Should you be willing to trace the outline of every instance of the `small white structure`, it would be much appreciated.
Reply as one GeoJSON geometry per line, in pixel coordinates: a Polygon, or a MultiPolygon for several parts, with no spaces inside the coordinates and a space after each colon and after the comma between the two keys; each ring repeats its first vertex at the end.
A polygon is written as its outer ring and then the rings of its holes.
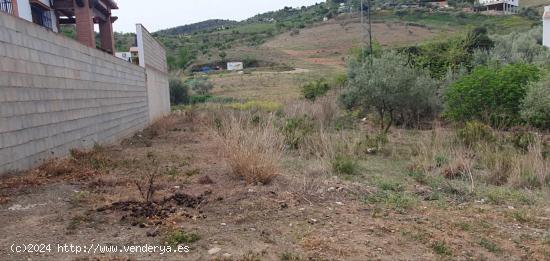
{"type": "Polygon", "coordinates": [[[543,45],[550,48],[550,6],[545,6],[544,10],[543,21],[543,45]]]}
{"type": "Polygon", "coordinates": [[[479,4],[485,7],[487,12],[488,11],[492,11],[503,12],[504,14],[508,14],[515,13],[519,10],[519,0],[478,0],[479,4]]]}
{"type": "Polygon", "coordinates": [[[117,52],[116,51],[115,56],[128,62],[131,62],[131,58],[132,56],[131,52],[117,52]]]}
{"type": "Polygon", "coordinates": [[[237,71],[242,70],[244,69],[244,65],[243,62],[230,62],[228,63],[227,64],[227,70],[230,71],[237,71]]]}

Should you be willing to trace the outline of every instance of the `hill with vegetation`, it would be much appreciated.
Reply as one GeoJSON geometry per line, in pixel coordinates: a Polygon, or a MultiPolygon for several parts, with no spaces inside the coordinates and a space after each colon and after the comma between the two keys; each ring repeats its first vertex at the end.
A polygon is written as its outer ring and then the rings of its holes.
{"type": "Polygon", "coordinates": [[[238,22],[230,20],[212,19],[210,20],[204,21],[196,23],[190,24],[162,30],[156,32],[157,35],[179,35],[190,34],[202,31],[206,31],[222,29],[235,25],[238,22]]]}

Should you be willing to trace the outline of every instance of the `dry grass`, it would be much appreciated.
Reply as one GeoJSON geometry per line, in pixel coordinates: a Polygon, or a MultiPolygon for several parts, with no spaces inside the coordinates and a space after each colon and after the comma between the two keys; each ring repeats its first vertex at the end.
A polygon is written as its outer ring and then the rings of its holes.
{"type": "Polygon", "coordinates": [[[181,118],[180,116],[175,114],[170,115],[162,118],[156,121],[143,131],[151,138],[157,137],[167,133],[169,131],[173,130],[178,122],[181,118]]]}
{"type": "Polygon", "coordinates": [[[245,179],[249,183],[258,183],[267,184],[280,174],[280,163],[284,149],[282,137],[274,125],[271,116],[262,122],[254,123],[252,114],[231,114],[218,123],[216,132],[219,140],[222,145],[223,155],[227,160],[231,168],[233,173],[236,177],[245,179]]]}
{"type": "Polygon", "coordinates": [[[527,152],[515,148],[501,137],[495,142],[479,142],[469,145],[457,142],[458,139],[453,132],[439,128],[435,128],[429,137],[420,138],[416,146],[417,155],[414,159],[413,168],[417,170],[435,175],[441,174],[450,179],[461,177],[469,181],[473,188],[475,183],[485,183],[500,186],[509,186],[517,188],[536,188],[547,187],[550,183],[550,161],[543,156],[543,137],[537,136],[534,142],[529,145],[527,152]]]}

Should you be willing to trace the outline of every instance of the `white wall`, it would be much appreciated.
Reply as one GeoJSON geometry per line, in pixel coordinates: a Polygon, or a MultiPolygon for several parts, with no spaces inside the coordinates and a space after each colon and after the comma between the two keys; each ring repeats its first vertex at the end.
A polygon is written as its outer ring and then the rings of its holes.
{"type": "Polygon", "coordinates": [[[170,113],[170,105],[168,68],[166,58],[166,52],[163,46],[155,39],[151,35],[143,25],[139,24],[136,27],[136,34],[139,53],[139,59],[140,65],[146,69],[149,110],[149,117],[151,123],[170,113]]]}
{"type": "Polygon", "coordinates": [[[545,12],[543,16],[543,45],[550,48],[550,6],[546,6],[545,8],[545,12]]]}

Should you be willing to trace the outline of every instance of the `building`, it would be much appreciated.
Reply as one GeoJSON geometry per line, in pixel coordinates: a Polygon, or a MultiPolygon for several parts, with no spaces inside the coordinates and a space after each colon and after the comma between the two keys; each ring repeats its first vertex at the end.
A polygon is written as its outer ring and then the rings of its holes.
{"type": "Polygon", "coordinates": [[[478,0],[479,6],[480,4],[479,10],[482,11],[494,11],[501,12],[505,14],[507,14],[516,13],[519,9],[519,0],[478,0]]]}
{"type": "Polygon", "coordinates": [[[139,48],[137,47],[130,47],[130,48],[129,52],[116,52],[115,55],[117,57],[124,60],[134,64],[137,65],[139,65],[139,48]]]}
{"type": "Polygon", "coordinates": [[[4,12],[37,24],[55,32],[59,32],[62,24],[75,24],[77,32],[77,40],[90,47],[96,48],[94,25],[98,23],[101,42],[99,48],[109,53],[114,54],[115,48],[114,34],[112,25],[118,18],[111,15],[111,10],[118,9],[117,4],[112,0],[12,0],[0,0],[0,11],[4,12]]]}
{"type": "Polygon", "coordinates": [[[242,70],[244,69],[244,65],[243,62],[230,62],[228,63],[227,64],[227,70],[232,71],[237,71],[242,70]]]}
{"type": "Polygon", "coordinates": [[[550,48],[550,6],[545,6],[544,10],[543,21],[543,45],[550,48]]]}

